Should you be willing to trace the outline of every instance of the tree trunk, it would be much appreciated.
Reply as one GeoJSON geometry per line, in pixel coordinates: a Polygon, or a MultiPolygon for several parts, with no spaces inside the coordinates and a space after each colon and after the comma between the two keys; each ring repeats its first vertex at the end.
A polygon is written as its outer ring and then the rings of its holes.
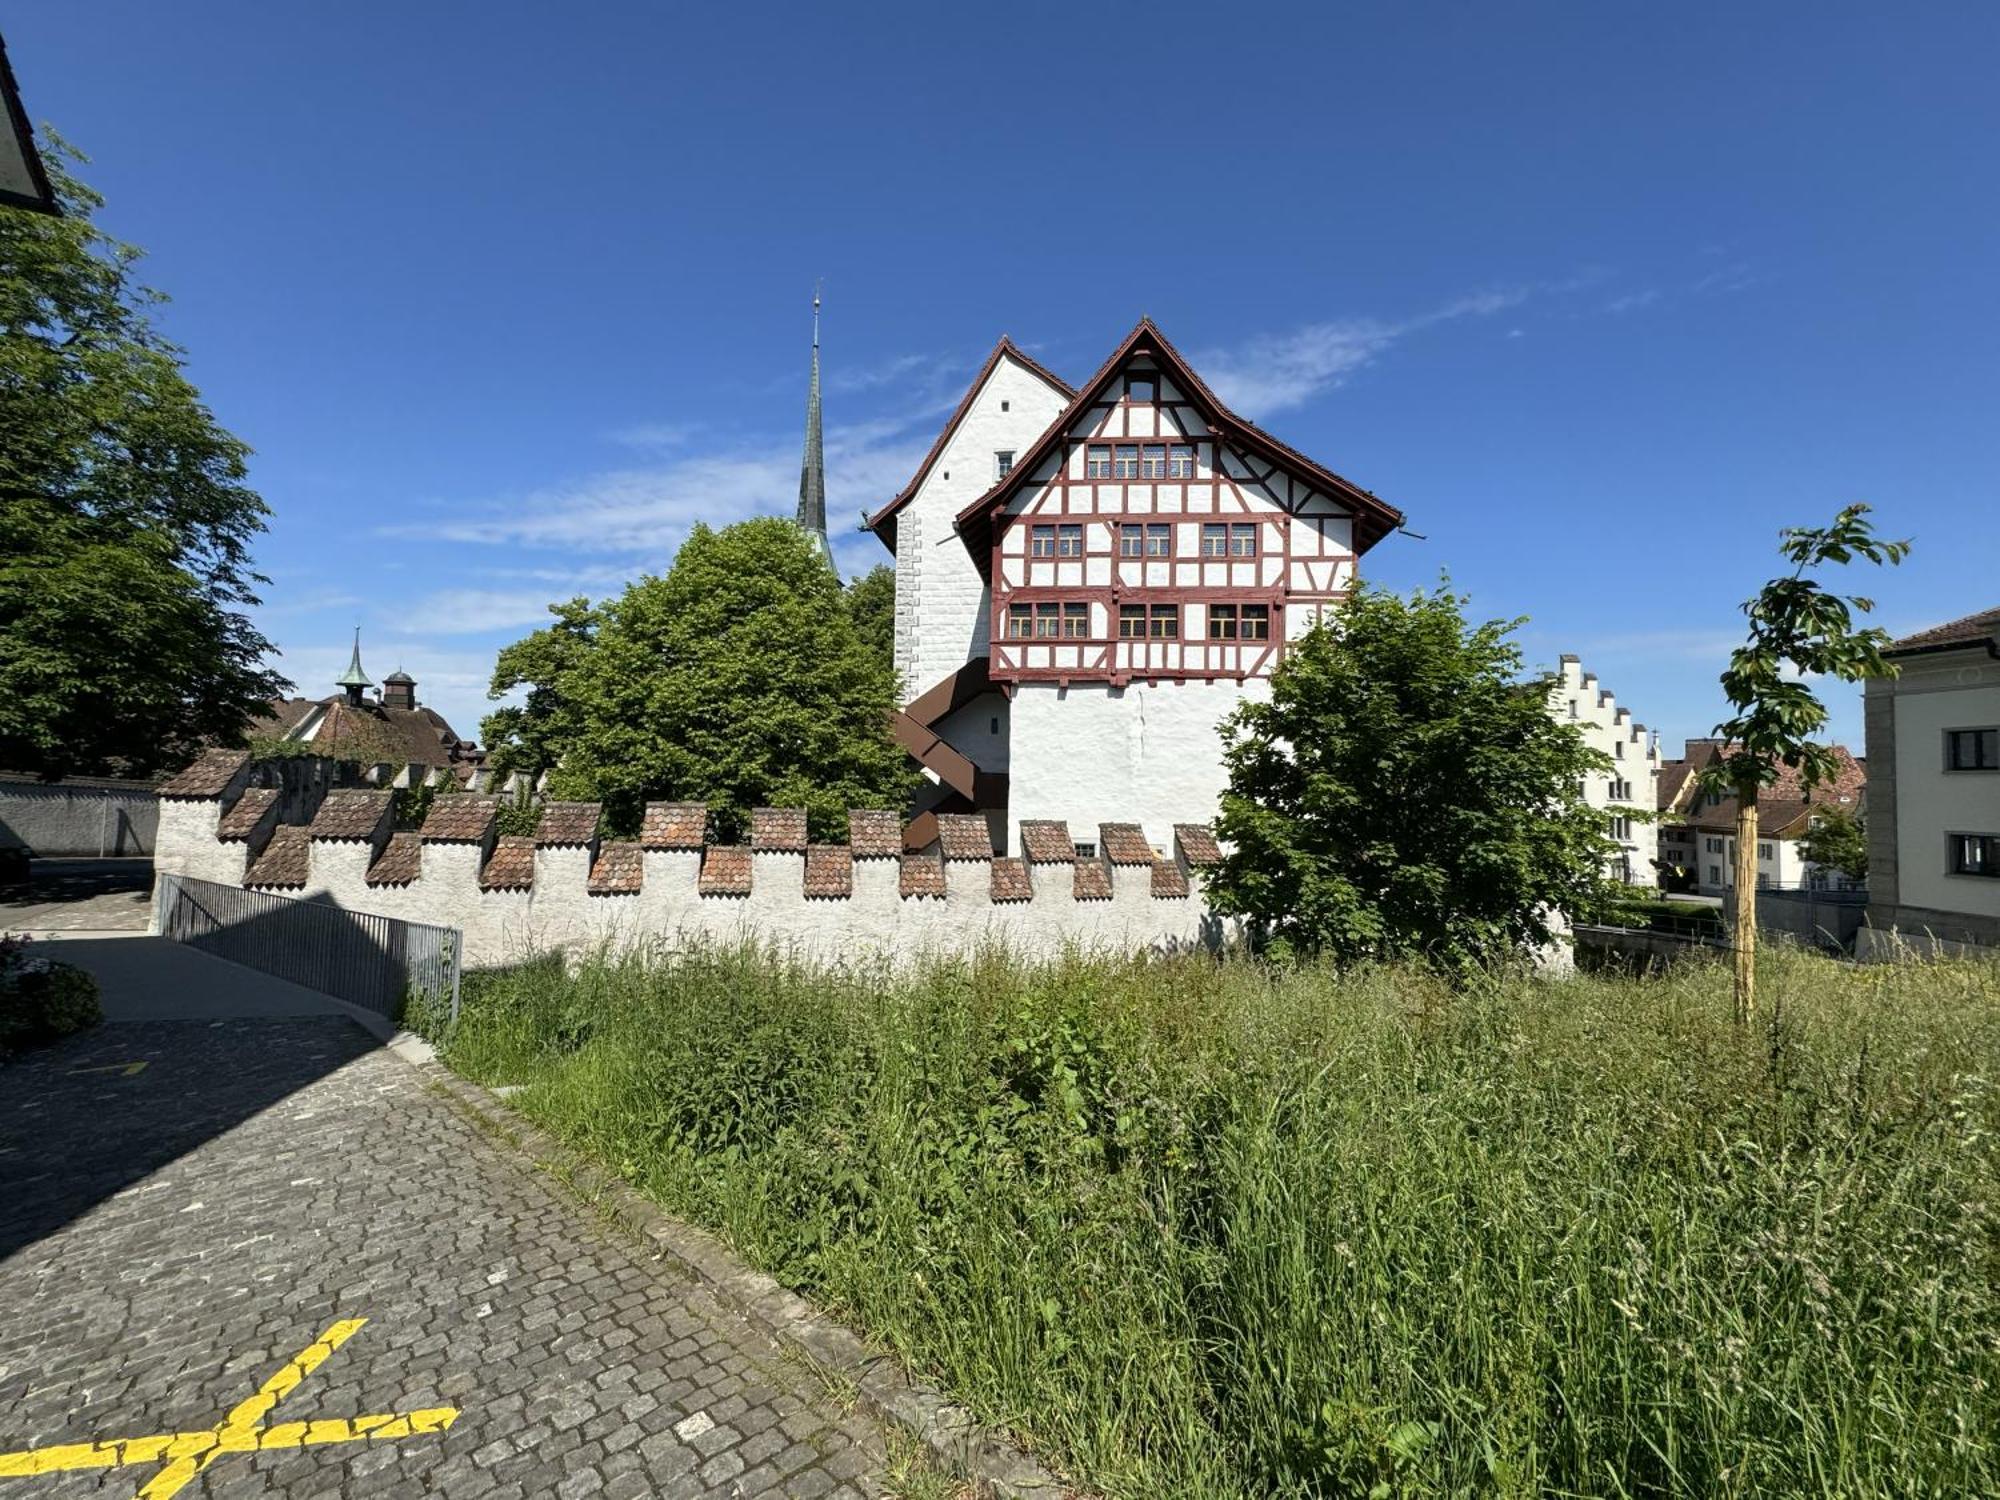
{"type": "Polygon", "coordinates": [[[1754,783],[1739,784],[1734,857],[1733,929],[1735,1018],[1739,1024],[1751,1021],[1755,1011],[1755,974],[1758,814],[1758,785],[1754,783]]]}

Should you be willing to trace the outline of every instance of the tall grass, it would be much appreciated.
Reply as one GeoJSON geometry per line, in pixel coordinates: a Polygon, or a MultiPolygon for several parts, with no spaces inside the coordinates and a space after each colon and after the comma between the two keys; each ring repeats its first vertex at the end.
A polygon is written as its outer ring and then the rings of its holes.
{"type": "Polygon", "coordinates": [[[1699,965],[1651,980],[1498,977],[1457,992],[1410,972],[1273,971],[1246,961],[943,961],[909,974],[814,970],[748,951],[702,949],[668,958],[546,962],[472,983],[448,1058],[475,1078],[531,1085],[516,1102],[680,1214],[720,1229],[752,1260],[845,1312],[972,1405],[1110,1495],[1962,1495],[2000,1493],[2000,975],[1970,964],[1855,969],[1780,951],[1764,961],[1771,1020],[1745,1031],[1731,1023],[1727,970],[1699,965]]]}

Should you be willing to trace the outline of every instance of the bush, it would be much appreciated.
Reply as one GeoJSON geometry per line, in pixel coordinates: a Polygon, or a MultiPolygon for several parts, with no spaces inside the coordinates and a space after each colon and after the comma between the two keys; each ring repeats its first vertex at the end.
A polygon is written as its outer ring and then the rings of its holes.
{"type": "Polygon", "coordinates": [[[0,937],[0,1055],[37,1043],[53,1040],[96,1025],[103,1020],[96,979],[84,969],[45,958],[27,956],[25,938],[0,937]]]}
{"type": "Polygon", "coordinates": [[[617,956],[469,977],[446,1060],[486,1082],[529,1084],[515,1103],[682,1215],[724,1231],[747,1257],[851,1318],[976,1408],[1110,1496],[1992,1494],[2000,1484],[2000,998],[2000,973],[1971,963],[1862,970],[1783,950],[1767,956],[1768,1025],[1733,1023],[1727,966],[1694,960],[1655,980],[1482,977],[1460,987],[1411,971],[1272,968],[1246,961],[939,961],[909,973],[817,969],[746,950],[699,948],[655,961],[617,956]]]}

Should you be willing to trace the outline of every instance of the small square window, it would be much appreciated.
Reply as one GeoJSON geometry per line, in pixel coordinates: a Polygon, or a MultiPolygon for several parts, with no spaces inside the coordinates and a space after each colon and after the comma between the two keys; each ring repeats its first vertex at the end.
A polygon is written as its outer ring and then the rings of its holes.
{"type": "Polygon", "coordinates": [[[1004,413],[1010,411],[1010,401],[1003,399],[1000,404],[1000,410],[1004,413]]]}
{"type": "Polygon", "coordinates": [[[1211,640],[1233,640],[1237,638],[1238,614],[1236,605],[1213,604],[1208,607],[1208,635],[1211,640]]]}
{"type": "Polygon", "coordinates": [[[1270,605],[1243,605],[1241,611],[1240,638],[1246,640],[1268,640],[1270,636],[1270,605]]]}
{"type": "Polygon", "coordinates": [[[1951,863],[1950,868],[1952,874],[1985,877],[2000,877],[2000,836],[1955,834],[1950,836],[1951,863]]]}
{"type": "Polygon", "coordinates": [[[1089,636],[1089,608],[1087,603],[1079,601],[1065,601],[1062,606],[1062,637],[1070,639],[1083,639],[1089,636]]]}
{"type": "Polygon", "coordinates": [[[1112,457],[1112,449],[1107,445],[1092,445],[1087,449],[1086,460],[1086,477],[1093,479],[1109,479],[1113,476],[1112,457]]]}
{"type": "Polygon", "coordinates": [[[1256,523],[1231,523],[1229,530],[1229,555],[1238,558],[1254,557],[1257,553],[1258,527],[1256,523]]]}
{"type": "Polygon", "coordinates": [[[1149,636],[1153,638],[1177,638],[1179,634],[1180,608],[1176,605],[1154,605],[1149,607],[1149,636]]]}
{"type": "Polygon", "coordinates": [[[1145,445],[1142,451],[1141,478],[1160,480],[1166,477],[1167,468],[1166,449],[1164,445],[1145,445]]]}
{"type": "Polygon", "coordinates": [[[1143,638],[1146,633],[1147,606],[1126,604],[1119,607],[1119,635],[1121,639],[1143,638]]]}
{"type": "Polygon", "coordinates": [[[1030,556],[1038,558],[1056,556],[1056,529],[1055,525],[1033,525],[1030,534],[1030,556]]]}
{"type": "Polygon", "coordinates": [[[1226,523],[1205,523],[1202,528],[1201,539],[1201,555],[1206,558],[1220,558],[1228,555],[1230,526],[1226,523]]]}
{"type": "Polygon", "coordinates": [[[1081,524],[1061,524],[1056,529],[1056,555],[1060,557],[1079,557],[1083,555],[1083,529],[1081,524]]]}
{"type": "Polygon", "coordinates": [[[996,477],[1004,479],[1010,472],[1014,466],[1015,454],[1013,450],[999,450],[995,452],[996,468],[996,477]]]}

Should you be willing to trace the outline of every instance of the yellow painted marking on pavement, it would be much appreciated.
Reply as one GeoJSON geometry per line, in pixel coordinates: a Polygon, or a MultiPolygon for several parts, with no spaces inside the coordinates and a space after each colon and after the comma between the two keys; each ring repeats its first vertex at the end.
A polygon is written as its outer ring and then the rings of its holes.
{"type": "Polygon", "coordinates": [[[134,1076],[148,1067],[148,1060],[139,1060],[127,1063],[118,1063],[73,1069],[69,1070],[71,1076],[99,1073],[116,1072],[128,1077],[134,1076]]]}
{"type": "Polygon", "coordinates": [[[92,1443],[54,1445],[0,1454],[0,1479],[67,1471],[158,1464],[165,1464],[138,1492],[134,1500],[170,1500],[221,1455],[365,1441],[385,1441],[442,1433],[456,1421],[460,1410],[451,1407],[263,1425],[270,1412],[366,1323],[366,1318],[333,1323],[315,1342],[280,1369],[214,1427],[203,1431],[150,1435],[92,1443]]]}

